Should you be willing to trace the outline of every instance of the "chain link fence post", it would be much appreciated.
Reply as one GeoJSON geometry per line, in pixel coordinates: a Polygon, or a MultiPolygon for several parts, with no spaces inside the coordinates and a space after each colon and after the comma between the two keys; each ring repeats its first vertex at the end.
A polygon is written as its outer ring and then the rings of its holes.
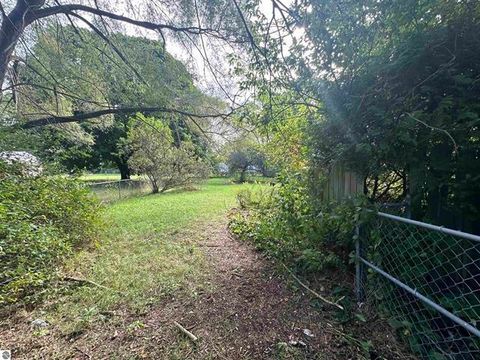
{"type": "Polygon", "coordinates": [[[363,255],[364,250],[363,235],[364,233],[363,228],[359,223],[355,227],[355,292],[357,304],[363,303],[365,299],[365,286],[366,276],[365,267],[360,259],[363,255]]]}
{"type": "Polygon", "coordinates": [[[409,219],[413,218],[412,217],[411,210],[411,197],[408,193],[404,201],[405,203],[405,217],[409,219]]]}

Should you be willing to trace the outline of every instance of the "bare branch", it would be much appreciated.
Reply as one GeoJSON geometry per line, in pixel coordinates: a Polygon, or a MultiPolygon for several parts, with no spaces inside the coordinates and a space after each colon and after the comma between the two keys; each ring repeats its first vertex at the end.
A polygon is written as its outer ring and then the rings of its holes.
{"type": "Polygon", "coordinates": [[[174,113],[190,117],[201,118],[214,118],[218,117],[225,118],[231,115],[233,113],[201,114],[197,114],[175,109],[162,107],[127,107],[123,108],[112,108],[90,112],[85,112],[70,116],[51,116],[39,119],[31,120],[21,125],[22,128],[31,128],[56,124],[86,121],[106,115],[115,114],[131,114],[139,112],[146,113],[162,112],[165,113],[174,113]]]}
{"type": "Polygon", "coordinates": [[[137,20],[132,18],[96,8],[79,4],[69,4],[65,5],[59,5],[36,10],[29,13],[28,21],[30,22],[54,15],[59,14],[72,14],[76,11],[81,11],[127,23],[147,29],[156,31],[169,30],[176,32],[181,32],[195,35],[206,34],[223,39],[227,39],[226,35],[221,34],[218,30],[206,28],[202,28],[191,26],[183,27],[179,27],[168,24],[163,24],[147,21],[137,20]]]}
{"type": "Polygon", "coordinates": [[[421,120],[415,117],[411,114],[410,113],[406,113],[410,118],[419,123],[432,130],[441,132],[443,133],[452,141],[453,145],[453,154],[454,156],[458,154],[458,148],[459,148],[454,138],[453,137],[447,130],[440,128],[432,126],[421,120]]]}

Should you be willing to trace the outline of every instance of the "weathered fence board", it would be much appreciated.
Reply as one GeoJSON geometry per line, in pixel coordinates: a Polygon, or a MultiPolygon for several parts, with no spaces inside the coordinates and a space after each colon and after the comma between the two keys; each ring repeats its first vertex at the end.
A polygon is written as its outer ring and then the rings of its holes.
{"type": "Polygon", "coordinates": [[[345,198],[359,193],[363,193],[363,180],[359,175],[351,171],[348,171],[343,164],[334,164],[331,168],[325,185],[322,198],[327,201],[337,200],[341,200],[345,198]]]}

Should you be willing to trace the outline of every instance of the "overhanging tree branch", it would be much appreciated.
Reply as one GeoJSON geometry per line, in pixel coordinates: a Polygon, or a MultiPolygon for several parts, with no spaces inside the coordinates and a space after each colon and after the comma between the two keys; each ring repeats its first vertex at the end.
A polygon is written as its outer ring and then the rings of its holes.
{"type": "Polygon", "coordinates": [[[26,129],[49,125],[61,124],[66,123],[87,121],[93,119],[106,115],[117,114],[133,114],[138,112],[145,113],[153,113],[157,112],[170,113],[174,113],[190,117],[199,118],[219,118],[217,117],[225,118],[231,115],[232,112],[227,113],[205,114],[197,114],[186,111],[163,107],[127,107],[123,108],[112,108],[90,112],[85,112],[70,116],[50,116],[29,121],[21,125],[22,128],[26,129]]]}
{"type": "Polygon", "coordinates": [[[193,26],[181,27],[166,24],[156,23],[148,21],[138,20],[132,18],[96,8],[80,4],[69,4],[65,5],[58,5],[31,11],[27,20],[30,22],[58,14],[71,14],[76,11],[81,11],[127,23],[154,31],[169,30],[176,32],[182,32],[195,35],[206,34],[224,39],[226,39],[226,36],[222,34],[217,30],[208,28],[202,28],[193,26]]]}

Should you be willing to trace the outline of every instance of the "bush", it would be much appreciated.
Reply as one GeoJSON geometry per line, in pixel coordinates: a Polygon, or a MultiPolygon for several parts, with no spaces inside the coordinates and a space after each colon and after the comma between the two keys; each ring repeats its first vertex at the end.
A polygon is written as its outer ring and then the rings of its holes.
{"type": "Polygon", "coordinates": [[[60,177],[24,177],[13,172],[0,163],[0,285],[0,304],[11,303],[31,294],[36,287],[41,286],[56,276],[63,260],[72,253],[73,249],[91,242],[97,235],[100,223],[100,206],[85,187],[76,181],[60,177]]]}
{"type": "Polygon", "coordinates": [[[270,255],[294,266],[301,272],[314,272],[330,267],[343,267],[348,262],[350,253],[353,248],[353,238],[355,222],[357,215],[357,200],[340,204],[324,204],[319,206],[313,201],[303,174],[297,174],[281,177],[279,183],[269,191],[260,190],[256,192],[244,191],[238,194],[239,210],[232,214],[229,226],[232,232],[241,238],[252,241],[257,247],[270,255]]]}
{"type": "Polygon", "coordinates": [[[146,174],[152,185],[153,193],[163,192],[174,187],[185,186],[189,186],[207,178],[209,174],[209,169],[207,165],[195,152],[195,145],[190,141],[183,141],[177,147],[174,143],[172,131],[167,124],[158,119],[137,114],[136,117],[131,119],[132,124],[128,134],[128,142],[133,152],[129,160],[129,165],[136,171],[142,174],[146,174]]]}

